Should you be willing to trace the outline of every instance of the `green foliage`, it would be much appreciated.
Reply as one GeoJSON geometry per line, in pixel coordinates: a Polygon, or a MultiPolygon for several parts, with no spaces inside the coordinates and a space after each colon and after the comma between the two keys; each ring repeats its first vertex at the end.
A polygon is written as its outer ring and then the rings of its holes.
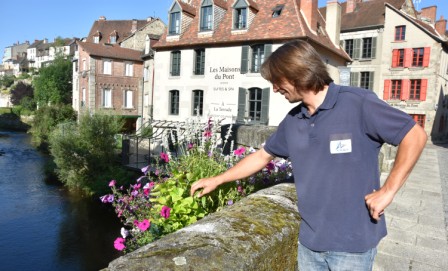
{"type": "Polygon", "coordinates": [[[7,88],[11,87],[14,83],[15,77],[14,75],[3,75],[5,76],[0,76],[0,88],[7,88]]]}
{"type": "Polygon", "coordinates": [[[36,109],[36,103],[32,97],[24,97],[20,102],[20,106],[24,109],[30,111],[35,111],[36,109]]]}
{"type": "Polygon", "coordinates": [[[34,145],[41,149],[46,150],[48,143],[48,139],[51,132],[55,129],[56,125],[63,122],[72,121],[76,120],[76,113],[70,105],[53,105],[49,106],[44,106],[35,111],[35,115],[33,121],[32,127],[30,131],[32,135],[32,141],[34,145]]]}
{"type": "Polygon", "coordinates": [[[36,102],[41,106],[49,104],[57,104],[61,103],[66,104],[70,104],[72,99],[71,95],[72,91],[72,64],[70,60],[66,59],[58,55],[50,66],[42,67],[39,72],[39,75],[34,78],[33,83],[35,92],[34,93],[36,102]]]}
{"type": "MultiPolygon", "coordinates": [[[[71,189],[80,189],[90,194],[97,192],[98,187],[104,186],[105,181],[109,180],[114,174],[129,177],[120,170],[114,161],[116,160],[116,155],[114,148],[116,142],[114,137],[123,127],[123,120],[119,117],[111,115],[101,114],[97,114],[91,115],[86,114],[81,116],[78,123],[70,122],[59,124],[49,137],[50,151],[58,168],[57,170],[58,176],[63,183],[71,189]]],[[[104,187],[100,188],[104,191],[104,187]]]]}
{"type": "Polygon", "coordinates": [[[11,97],[10,97],[12,105],[20,105],[23,98],[30,98],[32,99],[34,94],[34,90],[32,86],[23,82],[24,81],[19,81],[16,85],[12,87],[11,92],[11,97]]]}

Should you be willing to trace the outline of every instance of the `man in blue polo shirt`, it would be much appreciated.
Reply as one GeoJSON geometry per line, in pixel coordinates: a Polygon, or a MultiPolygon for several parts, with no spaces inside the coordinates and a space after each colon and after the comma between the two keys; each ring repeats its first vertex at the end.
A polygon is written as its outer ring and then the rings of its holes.
{"type": "Polygon", "coordinates": [[[325,65],[313,47],[304,41],[292,41],[278,48],[263,64],[261,73],[263,77],[272,83],[274,92],[282,94],[290,103],[302,102],[286,115],[276,131],[267,141],[263,148],[244,159],[223,174],[210,178],[200,180],[191,186],[191,194],[201,188],[200,196],[209,193],[221,184],[249,176],[260,170],[274,157],[289,158],[292,162],[299,209],[302,220],[299,236],[298,262],[300,271],[315,270],[371,270],[379,241],[386,235],[385,219],[380,219],[385,209],[406,180],[419,157],[427,140],[426,132],[408,115],[401,111],[393,108],[381,100],[370,90],[336,85],[329,75],[325,65]],[[399,146],[393,167],[384,185],[380,187],[380,177],[378,159],[380,148],[385,143],[399,146]]]}

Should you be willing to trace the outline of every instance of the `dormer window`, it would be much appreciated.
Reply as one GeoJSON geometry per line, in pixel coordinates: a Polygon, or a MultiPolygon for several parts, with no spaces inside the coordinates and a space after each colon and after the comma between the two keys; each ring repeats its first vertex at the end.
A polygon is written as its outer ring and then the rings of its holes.
{"type": "Polygon", "coordinates": [[[93,40],[95,44],[96,43],[98,44],[101,38],[101,34],[102,33],[98,32],[93,36],[93,40]]]}
{"type": "Polygon", "coordinates": [[[169,34],[172,35],[179,35],[180,33],[180,20],[181,10],[178,4],[179,3],[175,3],[171,9],[170,11],[169,18],[169,34]]]}
{"type": "Polygon", "coordinates": [[[212,30],[213,20],[212,21],[213,9],[213,4],[211,0],[205,0],[202,2],[201,11],[200,30],[203,31],[212,30]]]}
{"type": "Polygon", "coordinates": [[[150,39],[149,35],[147,35],[145,41],[145,54],[148,54],[150,50],[150,39]]]}
{"type": "Polygon", "coordinates": [[[114,31],[114,32],[110,34],[109,39],[109,43],[112,44],[116,44],[117,42],[117,36],[118,36],[116,31],[114,31]]]}
{"type": "Polygon", "coordinates": [[[285,6],[283,5],[277,5],[276,7],[272,9],[273,13],[272,11],[272,17],[275,18],[280,16],[283,8],[285,6]]]}
{"type": "Polygon", "coordinates": [[[233,8],[234,8],[234,29],[246,29],[247,25],[247,12],[248,8],[247,3],[243,0],[238,0],[235,4],[233,8]]]}

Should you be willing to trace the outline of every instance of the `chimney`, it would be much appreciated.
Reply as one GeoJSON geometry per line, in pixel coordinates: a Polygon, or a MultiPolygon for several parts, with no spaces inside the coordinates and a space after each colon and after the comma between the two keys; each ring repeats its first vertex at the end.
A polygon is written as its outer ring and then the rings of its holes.
{"type": "Polygon", "coordinates": [[[48,43],[48,39],[46,38],[44,38],[43,43],[46,44],[48,43]]]}
{"type": "Polygon", "coordinates": [[[338,0],[328,0],[327,2],[326,15],[326,30],[328,35],[330,39],[336,47],[339,47],[340,41],[341,16],[341,6],[338,0]]]}
{"type": "Polygon", "coordinates": [[[347,0],[346,3],[346,13],[350,13],[355,11],[356,7],[356,4],[362,2],[362,0],[347,0]]]}
{"type": "Polygon", "coordinates": [[[437,22],[436,20],[435,27],[436,31],[442,36],[445,36],[447,24],[447,20],[445,19],[444,18],[443,14],[437,22]]]}
{"type": "Polygon", "coordinates": [[[106,19],[106,17],[104,16],[100,16],[99,19],[101,21],[105,21],[106,19]]]}
{"type": "Polygon", "coordinates": [[[305,18],[309,25],[312,30],[317,31],[317,20],[318,12],[317,14],[318,8],[318,0],[300,0],[300,8],[305,16],[305,18]]]}
{"type": "Polygon", "coordinates": [[[137,31],[137,21],[138,20],[134,19],[132,21],[132,26],[131,33],[133,33],[137,31]]]}
{"type": "Polygon", "coordinates": [[[432,6],[428,7],[422,8],[421,13],[421,17],[427,18],[431,20],[431,23],[433,23],[437,20],[436,19],[437,6],[432,6]]]}

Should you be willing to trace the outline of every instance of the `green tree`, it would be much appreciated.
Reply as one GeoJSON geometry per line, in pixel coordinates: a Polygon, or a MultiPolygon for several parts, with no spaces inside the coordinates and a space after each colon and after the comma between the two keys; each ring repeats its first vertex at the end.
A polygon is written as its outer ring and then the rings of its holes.
{"type": "Polygon", "coordinates": [[[60,103],[67,104],[71,103],[72,83],[72,64],[70,60],[66,59],[61,56],[57,56],[53,62],[48,66],[41,68],[37,77],[33,80],[35,99],[39,106],[50,104],[58,104],[60,103]]]}
{"type": "Polygon", "coordinates": [[[55,128],[59,123],[76,120],[76,113],[70,105],[53,105],[49,106],[43,106],[36,110],[33,121],[30,131],[32,135],[32,141],[34,145],[43,150],[47,150],[48,144],[48,139],[50,134],[55,128]]]}
{"type": "Polygon", "coordinates": [[[124,124],[123,120],[117,116],[98,113],[91,116],[88,114],[81,115],[78,122],[65,123],[61,124],[51,133],[49,141],[50,147],[50,152],[57,166],[57,173],[60,180],[71,189],[80,189],[90,194],[101,192],[105,191],[106,183],[113,179],[120,179],[121,175],[122,181],[126,181],[128,177],[117,163],[115,148],[116,141],[114,136],[119,133],[124,124]]]}
{"type": "Polygon", "coordinates": [[[3,88],[7,88],[13,85],[15,78],[15,76],[13,75],[3,75],[5,76],[0,76],[0,87],[3,88]]]}
{"type": "Polygon", "coordinates": [[[12,87],[11,92],[11,97],[10,97],[12,105],[20,105],[22,101],[25,97],[33,98],[34,93],[33,95],[34,90],[32,86],[21,81],[19,81],[16,85],[12,87]]]}

